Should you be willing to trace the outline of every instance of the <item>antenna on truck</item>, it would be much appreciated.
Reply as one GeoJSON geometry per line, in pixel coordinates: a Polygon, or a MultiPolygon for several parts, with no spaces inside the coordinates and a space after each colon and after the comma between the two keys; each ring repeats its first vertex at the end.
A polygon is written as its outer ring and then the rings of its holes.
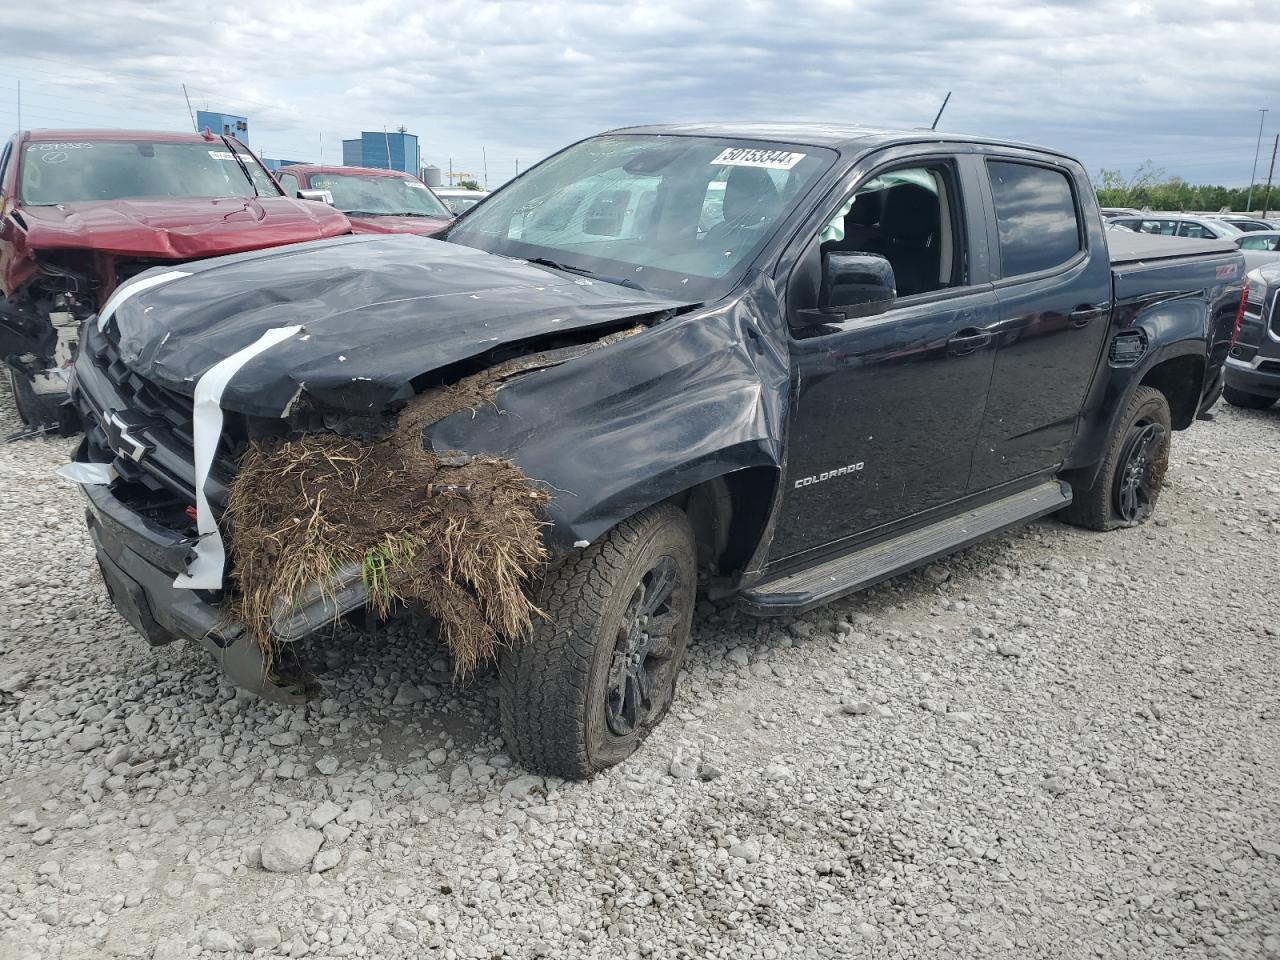
{"type": "Polygon", "coordinates": [[[930,128],[931,130],[935,130],[952,94],[951,91],[948,91],[940,108],[930,128]]]}

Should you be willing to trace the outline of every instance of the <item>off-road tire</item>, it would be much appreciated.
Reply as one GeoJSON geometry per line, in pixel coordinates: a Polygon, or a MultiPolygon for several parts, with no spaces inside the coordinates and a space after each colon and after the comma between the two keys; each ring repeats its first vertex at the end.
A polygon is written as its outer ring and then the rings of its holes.
{"type": "Polygon", "coordinates": [[[537,601],[544,615],[536,620],[531,635],[507,648],[499,659],[502,727],[508,750],[519,763],[532,772],[582,780],[629,757],[668,712],[688,644],[696,591],[696,550],[693,532],[685,514],[673,506],[660,504],[616,525],[607,535],[548,573],[539,587],[537,601]],[[659,565],[673,573],[676,583],[671,593],[670,612],[661,621],[673,623],[670,646],[672,654],[651,689],[653,709],[628,735],[616,736],[606,710],[606,700],[624,626],[624,616],[634,603],[641,584],[659,565]]]}
{"type": "Polygon", "coordinates": [[[27,376],[11,367],[7,367],[9,388],[18,414],[25,426],[33,429],[41,427],[53,429],[59,424],[58,409],[66,394],[41,394],[36,391],[27,376]]]}
{"type": "MultiPolygon", "coordinates": [[[[1099,531],[1107,531],[1136,524],[1121,517],[1115,506],[1116,489],[1124,465],[1119,462],[1135,425],[1144,420],[1157,424],[1164,429],[1164,443],[1160,462],[1157,466],[1151,505],[1153,509],[1162,485],[1167,464],[1171,434],[1171,415],[1168,402],[1163,393],[1150,386],[1138,386],[1111,439],[1101,468],[1093,485],[1088,488],[1073,488],[1073,503],[1058,513],[1059,518],[1072,525],[1099,531]]],[[[1146,522],[1147,516],[1136,523],[1146,522]]]]}
{"type": "Polygon", "coordinates": [[[1238,390],[1227,385],[1223,391],[1223,398],[1231,405],[1244,409],[1261,410],[1270,408],[1277,402],[1277,398],[1267,397],[1238,390]]]}

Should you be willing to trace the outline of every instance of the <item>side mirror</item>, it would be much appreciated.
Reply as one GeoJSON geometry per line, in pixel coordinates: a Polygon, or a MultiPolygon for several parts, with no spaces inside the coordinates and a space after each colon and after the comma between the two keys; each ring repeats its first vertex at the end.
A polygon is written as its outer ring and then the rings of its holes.
{"type": "Polygon", "coordinates": [[[308,200],[321,202],[331,206],[334,205],[334,199],[331,191],[323,189],[300,189],[297,194],[298,199],[308,200]]]}
{"type": "Polygon", "coordinates": [[[885,257],[870,253],[831,251],[823,255],[822,279],[819,297],[819,312],[827,316],[823,322],[832,322],[832,315],[846,319],[864,318],[885,313],[896,299],[896,283],[892,266],[885,257]]]}

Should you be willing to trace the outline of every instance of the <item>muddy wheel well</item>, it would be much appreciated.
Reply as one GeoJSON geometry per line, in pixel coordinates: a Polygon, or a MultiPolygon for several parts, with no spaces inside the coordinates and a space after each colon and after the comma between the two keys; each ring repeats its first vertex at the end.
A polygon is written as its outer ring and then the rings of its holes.
{"type": "Polygon", "coordinates": [[[1176,430],[1186,429],[1194,422],[1201,396],[1204,368],[1204,358],[1188,354],[1163,361],[1148,371],[1140,383],[1160,390],[1170,405],[1172,426],[1176,430]]]}
{"type": "Polygon", "coordinates": [[[767,521],[777,481],[777,471],[768,467],[752,467],[714,478],[679,494],[672,500],[688,514],[695,535],[700,575],[709,578],[728,577],[744,568],[754,552],[767,521]]]}

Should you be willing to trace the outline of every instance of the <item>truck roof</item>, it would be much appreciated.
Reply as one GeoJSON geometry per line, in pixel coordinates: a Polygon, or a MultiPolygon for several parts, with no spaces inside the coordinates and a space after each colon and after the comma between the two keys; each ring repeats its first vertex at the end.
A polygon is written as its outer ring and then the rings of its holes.
{"type": "Polygon", "coordinates": [[[836,124],[813,122],[706,122],[636,126],[613,129],[609,133],[716,137],[781,142],[839,149],[850,148],[861,151],[899,144],[927,142],[984,144],[1033,150],[1071,159],[1070,155],[1054,149],[1027,143],[929,130],[881,127],[853,124],[836,124]]]}

